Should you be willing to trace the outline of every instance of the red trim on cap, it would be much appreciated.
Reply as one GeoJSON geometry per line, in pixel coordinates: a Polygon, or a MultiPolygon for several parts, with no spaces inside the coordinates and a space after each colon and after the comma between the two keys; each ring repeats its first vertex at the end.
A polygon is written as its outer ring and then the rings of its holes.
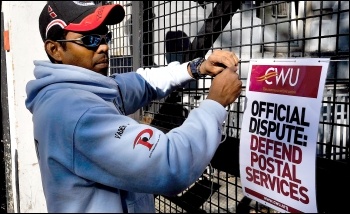
{"type": "Polygon", "coordinates": [[[52,21],[47,25],[46,30],[45,37],[47,37],[47,34],[51,27],[55,26],[53,25],[59,25],[63,30],[67,25],[63,20],[59,19],[56,19],[52,21]]]}
{"type": "Polygon", "coordinates": [[[105,20],[108,15],[112,10],[114,8],[123,6],[116,4],[113,5],[106,5],[98,7],[93,13],[87,16],[79,23],[78,24],[74,23],[70,23],[65,29],[66,30],[80,32],[90,31],[95,29],[99,27],[105,20]]]}

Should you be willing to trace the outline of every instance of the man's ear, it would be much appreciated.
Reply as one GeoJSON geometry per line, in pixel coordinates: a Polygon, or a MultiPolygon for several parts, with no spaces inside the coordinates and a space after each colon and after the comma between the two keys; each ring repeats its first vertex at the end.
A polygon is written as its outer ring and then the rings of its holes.
{"type": "Polygon", "coordinates": [[[57,62],[61,62],[62,60],[62,46],[58,42],[50,40],[46,40],[44,46],[45,44],[45,49],[48,55],[49,55],[57,62]]]}

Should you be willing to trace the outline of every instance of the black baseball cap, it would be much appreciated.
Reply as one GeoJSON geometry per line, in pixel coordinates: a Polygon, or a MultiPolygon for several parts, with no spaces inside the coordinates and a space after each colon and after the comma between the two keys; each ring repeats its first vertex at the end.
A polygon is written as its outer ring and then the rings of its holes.
{"type": "Polygon", "coordinates": [[[79,33],[91,31],[97,28],[102,25],[112,25],[120,23],[124,19],[125,15],[124,9],[121,5],[117,4],[112,4],[104,5],[100,4],[102,3],[96,4],[92,1],[48,1],[41,13],[39,19],[39,28],[42,39],[44,42],[48,37],[48,35],[53,34],[53,35],[63,29],[69,31],[77,32],[79,33]]]}

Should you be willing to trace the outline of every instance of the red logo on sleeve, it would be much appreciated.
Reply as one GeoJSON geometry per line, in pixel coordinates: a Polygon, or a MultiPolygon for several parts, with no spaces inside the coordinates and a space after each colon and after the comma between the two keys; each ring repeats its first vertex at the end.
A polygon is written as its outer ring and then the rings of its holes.
{"type": "Polygon", "coordinates": [[[153,145],[154,144],[149,143],[149,141],[153,135],[153,131],[150,129],[146,129],[142,131],[137,135],[137,136],[134,141],[134,145],[133,147],[134,149],[136,145],[141,145],[146,146],[150,151],[151,149],[153,145]]]}

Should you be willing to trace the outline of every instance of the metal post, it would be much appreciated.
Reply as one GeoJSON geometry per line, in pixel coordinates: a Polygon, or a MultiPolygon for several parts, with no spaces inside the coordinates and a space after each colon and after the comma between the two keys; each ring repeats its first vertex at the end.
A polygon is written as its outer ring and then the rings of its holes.
{"type": "Polygon", "coordinates": [[[142,29],[141,25],[142,21],[142,12],[143,2],[141,1],[132,1],[132,45],[133,65],[133,70],[136,71],[136,69],[141,67],[141,59],[142,47],[141,49],[142,34],[141,29],[142,29]]]}
{"type": "MultiPolygon", "coordinates": [[[[6,205],[5,210],[7,209],[7,213],[14,213],[14,203],[12,183],[12,166],[11,151],[10,128],[9,116],[8,101],[7,75],[6,70],[7,72],[6,63],[6,55],[3,44],[4,44],[4,39],[3,35],[4,29],[4,19],[2,11],[1,13],[1,109],[2,129],[2,133],[1,144],[3,145],[3,149],[1,151],[3,158],[1,162],[2,166],[4,169],[4,179],[1,184],[1,197],[4,197],[3,191],[6,191],[6,196],[5,201],[6,205]]],[[[1,206],[5,205],[1,203],[1,206]]]]}

